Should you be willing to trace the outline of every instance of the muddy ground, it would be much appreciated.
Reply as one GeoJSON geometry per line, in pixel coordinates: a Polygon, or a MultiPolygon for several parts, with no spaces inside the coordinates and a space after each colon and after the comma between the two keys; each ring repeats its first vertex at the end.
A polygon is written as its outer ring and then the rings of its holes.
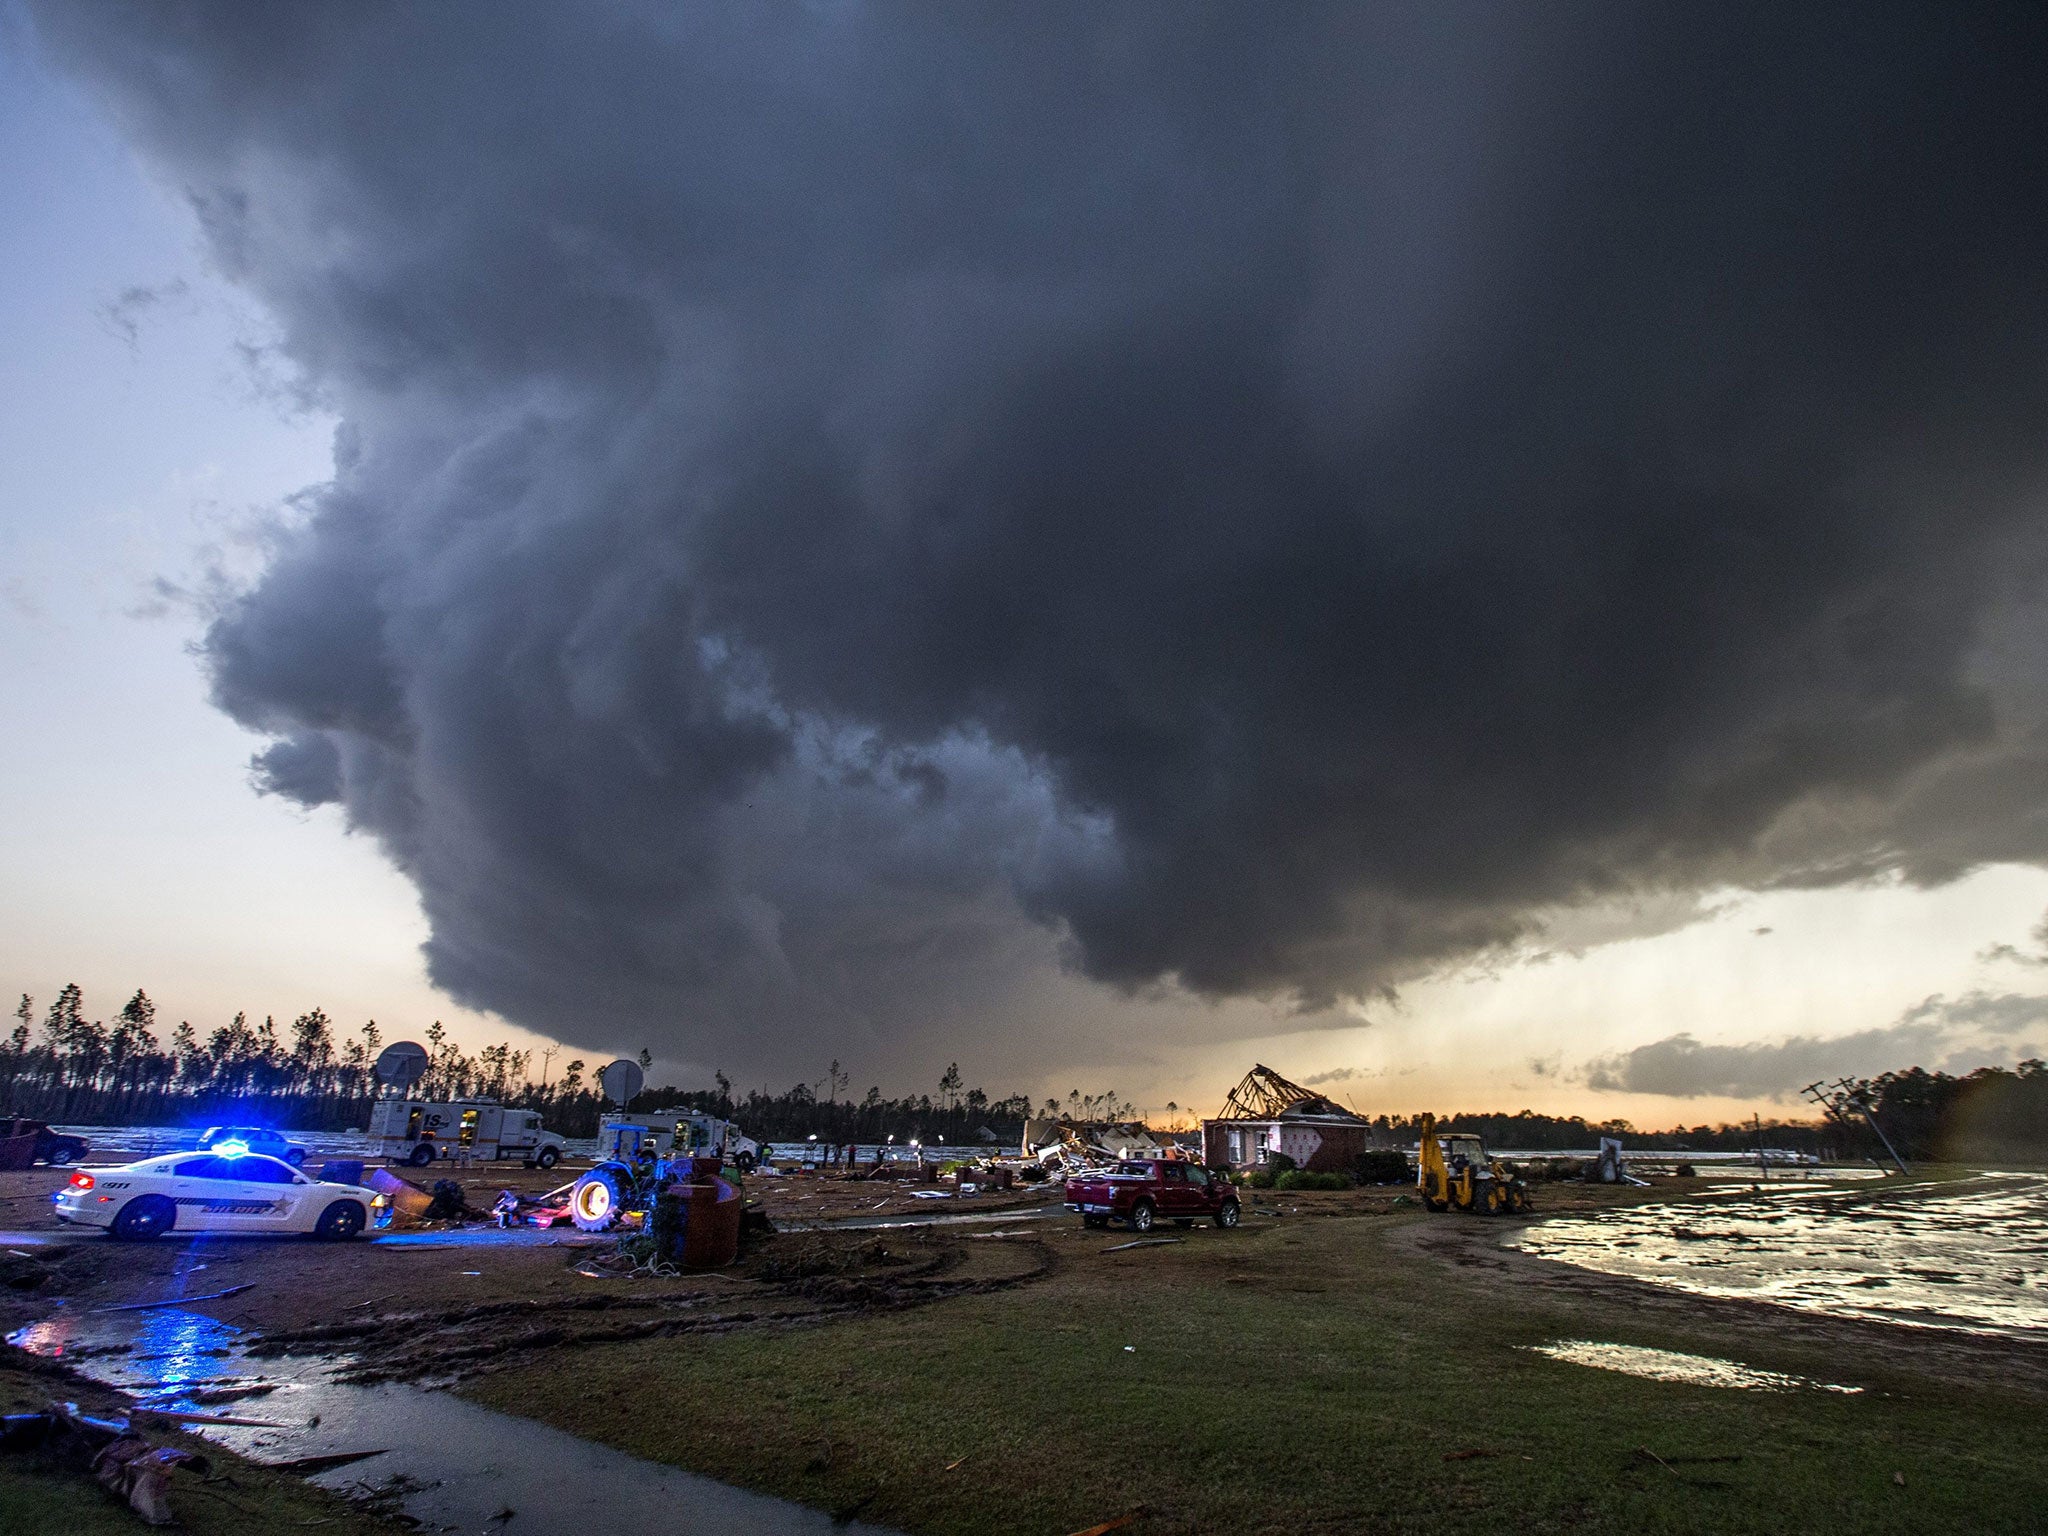
{"type": "MultiPolygon", "coordinates": [[[[382,1240],[332,1244],[306,1238],[211,1237],[127,1245],[97,1236],[0,1252],[0,1331],[10,1331],[64,1306],[88,1308],[179,1299],[227,1324],[264,1334],[276,1349],[358,1355],[363,1377],[448,1380],[544,1352],[623,1338],[793,1325],[864,1310],[887,1310],[982,1288],[1026,1283],[1052,1272],[1072,1243],[1093,1250],[1131,1239],[1121,1230],[1084,1234],[1046,1185],[960,1200],[918,1200],[910,1189],[819,1174],[747,1179],[746,1195],[785,1230],[750,1246],[728,1270],[680,1276],[650,1273],[630,1247],[568,1227],[503,1234],[487,1224],[432,1223],[382,1240]],[[1015,1216],[1018,1221],[835,1231],[798,1230],[812,1222],[925,1219],[966,1213],[1015,1216]]],[[[1413,1202],[1400,1188],[1338,1192],[1243,1191],[1248,1225],[1389,1214],[1413,1202]]],[[[1569,1183],[1538,1186],[1539,1214],[1597,1209],[1692,1192],[1706,1181],[1661,1180],[1650,1190],[1569,1183]]],[[[0,1173],[0,1228],[61,1232],[46,1203],[66,1172],[0,1173]]],[[[472,1205],[485,1206],[505,1187],[538,1196],[575,1172],[502,1168],[436,1171],[461,1182],[472,1205]]],[[[1491,1241],[1502,1224],[1478,1223],[1471,1230],[1491,1241]]]]}
{"type": "MultiPolygon", "coordinates": [[[[944,1184],[920,1184],[913,1180],[851,1180],[834,1173],[800,1172],[780,1175],[756,1174],[741,1180],[746,1196],[778,1219],[807,1222],[862,1216],[885,1216],[1013,1209],[1057,1199],[1058,1185],[1021,1185],[1014,1190],[957,1197],[944,1184]],[[943,1198],[918,1197],[917,1190],[937,1191],[943,1198]]],[[[590,1164],[571,1160],[552,1170],[528,1169],[515,1162],[460,1167],[446,1164],[419,1170],[397,1166],[391,1171],[422,1185],[449,1178],[462,1186],[468,1204],[487,1210],[505,1188],[534,1199],[567,1185],[590,1164]]],[[[0,1171],[0,1230],[56,1228],[49,1201],[74,1170],[41,1167],[25,1171],[0,1171]]]]}
{"type": "Polygon", "coordinates": [[[1966,1387],[1993,1376],[2006,1388],[2048,1397],[2048,1341],[1835,1316],[1732,1297],[1718,1297],[1574,1266],[1501,1245],[1499,1232],[1484,1224],[1448,1220],[1398,1228],[1389,1240],[1456,1267],[1464,1280],[1501,1307],[1527,1306],[1537,1296],[1592,1303],[1615,1314],[1672,1326],[1721,1327],[1734,1331],[1764,1328],[1778,1344],[1821,1347],[1863,1370],[1910,1372],[1966,1387]]]}

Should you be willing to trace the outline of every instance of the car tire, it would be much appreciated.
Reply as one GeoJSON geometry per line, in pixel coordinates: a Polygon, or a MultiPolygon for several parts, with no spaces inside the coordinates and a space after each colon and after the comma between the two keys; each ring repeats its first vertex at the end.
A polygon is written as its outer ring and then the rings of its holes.
{"type": "Polygon", "coordinates": [[[367,1223],[367,1212],[359,1201],[343,1199],[332,1202],[321,1215],[316,1225],[315,1234],[321,1239],[335,1241],[348,1240],[361,1234],[367,1223]]]}
{"type": "Polygon", "coordinates": [[[1140,1233],[1145,1233],[1151,1230],[1154,1222],[1155,1210],[1153,1202],[1148,1199],[1141,1199],[1134,1207],[1129,1219],[1132,1229],[1140,1233]]]}
{"type": "Polygon", "coordinates": [[[123,1241],[144,1241],[174,1230],[177,1212],[175,1202],[163,1195],[145,1194],[136,1197],[127,1202],[116,1215],[109,1229],[112,1236],[123,1241]]]}
{"type": "Polygon", "coordinates": [[[544,1170],[553,1168],[559,1160],[559,1151],[553,1147],[543,1147],[538,1153],[535,1159],[535,1165],[544,1170]]]}
{"type": "Polygon", "coordinates": [[[407,1159],[408,1164],[413,1167],[425,1167],[434,1161],[435,1157],[434,1149],[430,1144],[422,1143],[416,1145],[407,1159]]]}
{"type": "Polygon", "coordinates": [[[1215,1223],[1219,1228],[1230,1229],[1237,1227],[1241,1217],[1241,1208],[1239,1202],[1232,1200],[1225,1203],[1215,1215],[1215,1223]]]}
{"type": "Polygon", "coordinates": [[[301,1148],[293,1147],[284,1154],[284,1160],[291,1166],[295,1168],[302,1168],[306,1159],[306,1152],[301,1148]]]}
{"type": "Polygon", "coordinates": [[[73,1149],[66,1145],[59,1144],[52,1149],[47,1160],[50,1166],[57,1167],[67,1166],[73,1161],[75,1154],[73,1149]]]}

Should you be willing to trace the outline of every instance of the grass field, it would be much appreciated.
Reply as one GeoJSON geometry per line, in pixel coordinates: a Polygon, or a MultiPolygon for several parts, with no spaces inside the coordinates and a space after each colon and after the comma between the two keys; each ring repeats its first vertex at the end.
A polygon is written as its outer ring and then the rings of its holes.
{"type": "Polygon", "coordinates": [[[1489,1259],[1427,1253],[1416,1241],[1465,1218],[1403,1214],[1259,1221],[1232,1235],[1198,1228],[1176,1246],[1105,1252],[1124,1236],[1060,1228],[1045,1239],[1061,1261],[1052,1277],[1024,1288],[797,1329],[605,1346],[473,1382],[476,1398],[648,1457],[913,1532],[1057,1536],[1142,1510],[1129,1532],[1565,1531],[1618,1532],[2034,1531],[2048,1526],[2048,1402],[2025,1387],[1931,1354],[1926,1367],[1767,1309],[1629,1301],[1625,1285],[1580,1293],[1535,1283],[1489,1259]],[[1562,1336],[1708,1353],[1864,1389],[1860,1394],[1736,1391],[1652,1381],[1553,1361],[1522,1348],[1562,1336]]]}

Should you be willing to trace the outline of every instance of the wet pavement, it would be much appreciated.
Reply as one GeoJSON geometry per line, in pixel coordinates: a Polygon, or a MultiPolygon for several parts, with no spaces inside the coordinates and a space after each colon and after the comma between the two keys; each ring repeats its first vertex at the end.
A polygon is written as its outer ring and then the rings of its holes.
{"type": "Polygon", "coordinates": [[[1909,1325],[2039,1337],[2048,1333],[2048,1176],[2005,1173],[1948,1185],[1737,1191],[1707,1200],[1641,1205],[1537,1222],[1508,1241],[1532,1255],[1707,1295],[1746,1299],[1836,1315],[1909,1325]]]}
{"type": "Polygon", "coordinates": [[[374,1453],[313,1475],[312,1481],[341,1493],[380,1493],[428,1530],[511,1530],[533,1536],[577,1536],[600,1527],[608,1536],[891,1536],[883,1527],[837,1522],[827,1513],[641,1460],[529,1420],[503,1414],[451,1395],[401,1384],[349,1385],[327,1380],[338,1360],[246,1358],[244,1332],[189,1309],[168,1307],[136,1314],[65,1313],[18,1330],[9,1341],[137,1396],[141,1406],[203,1417],[184,1426],[254,1460],[278,1464],[308,1457],[374,1453]]]}

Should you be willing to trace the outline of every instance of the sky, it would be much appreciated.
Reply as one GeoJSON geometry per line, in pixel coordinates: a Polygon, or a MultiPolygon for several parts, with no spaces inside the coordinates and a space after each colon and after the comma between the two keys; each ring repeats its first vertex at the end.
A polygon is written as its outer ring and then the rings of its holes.
{"type": "Polygon", "coordinates": [[[44,1000],[75,979],[103,1015],[143,985],[168,1019],[303,1011],[602,1057],[651,1047],[658,1081],[818,1082],[832,1058],[887,1092],[929,1090],[949,1062],[996,1093],[1096,1091],[1208,1109],[1255,1059],[1375,1112],[1519,1106],[1662,1125],[1791,1112],[1808,1080],[1916,1063],[1959,1070],[2048,1052],[2048,724],[2040,589],[2048,296],[2034,168],[2048,142],[2040,17],[1988,7],[1968,29],[1921,10],[1679,15],[1657,7],[1299,7],[1281,21],[1210,7],[673,8],[285,8],[92,5],[0,12],[0,696],[15,744],[0,760],[0,985],[44,1000]]]}

